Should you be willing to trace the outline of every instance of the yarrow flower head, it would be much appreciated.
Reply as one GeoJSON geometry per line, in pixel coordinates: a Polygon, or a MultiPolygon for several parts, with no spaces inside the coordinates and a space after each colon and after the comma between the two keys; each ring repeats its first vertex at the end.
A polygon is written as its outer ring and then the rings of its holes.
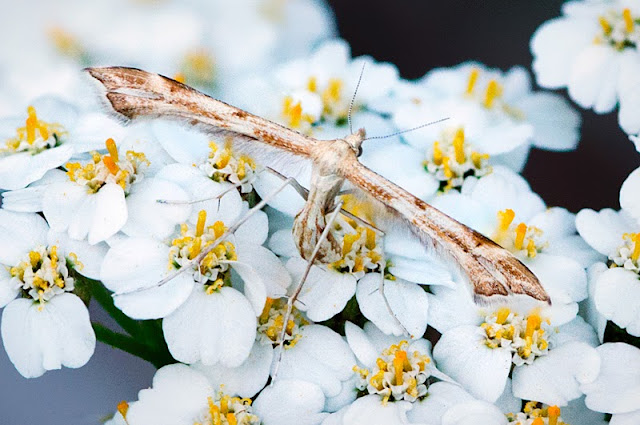
{"type": "Polygon", "coordinates": [[[249,157],[245,155],[238,155],[233,150],[230,141],[226,141],[223,149],[214,141],[209,142],[210,154],[203,164],[199,165],[200,169],[213,180],[217,182],[228,182],[234,184],[241,184],[240,189],[242,193],[249,193],[252,189],[252,182],[257,170],[257,164],[249,157]]]}
{"type": "Polygon", "coordinates": [[[632,271],[640,275],[640,232],[638,233],[625,233],[622,238],[623,240],[621,245],[614,254],[609,255],[609,268],[618,267],[622,267],[627,270],[632,271]]]}
{"type": "Polygon", "coordinates": [[[543,230],[535,226],[528,226],[523,222],[516,225],[514,222],[515,214],[514,210],[510,209],[506,209],[498,212],[498,225],[494,235],[493,240],[500,244],[505,248],[524,257],[535,258],[538,253],[542,252],[544,248],[548,243],[544,238],[544,234],[543,230]]]}
{"type": "Polygon", "coordinates": [[[371,369],[354,366],[354,370],[359,378],[356,388],[364,394],[375,394],[381,396],[384,404],[388,401],[400,401],[404,400],[412,402],[426,397],[428,392],[428,380],[431,375],[426,366],[432,361],[429,356],[418,351],[408,351],[409,345],[407,341],[402,341],[382,351],[381,355],[376,361],[375,367],[371,369]]]}
{"type": "Polygon", "coordinates": [[[6,141],[4,148],[0,148],[0,154],[5,154],[21,152],[27,152],[33,155],[38,154],[45,150],[59,146],[63,137],[68,134],[62,125],[58,123],[48,123],[38,118],[36,110],[33,106],[28,106],[28,116],[25,121],[25,126],[17,128],[16,132],[16,136],[6,141]]]}
{"type": "MultiPolygon", "coordinates": [[[[275,347],[279,344],[279,340],[284,324],[284,318],[287,307],[285,299],[274,299],[268,297],[263,312],[258,318],[258,340],[262,343],[270,344],[275,347]]],[[[289,349],[295,346],[302,337],[301,328],[311,323],[294,307],[290,318],[286,325],[283,347],[289,349]]]]}

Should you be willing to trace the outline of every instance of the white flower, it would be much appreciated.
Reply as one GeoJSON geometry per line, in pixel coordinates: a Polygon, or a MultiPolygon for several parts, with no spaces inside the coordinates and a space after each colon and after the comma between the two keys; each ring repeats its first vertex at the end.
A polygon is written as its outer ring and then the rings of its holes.
{"type": "Polygon", "coordinates": [[[325,400],[324,395],[320,387],[312,383],[299,380],[280,380],[265,388],[256,399],[254,406],[255,411],[260,417],[265,425],[319,425],[328,414],[324,412],[325,400]]]}
{"type": "Polygon", "coordinates": [[[550,20],[542,25],[534,35],[531,41],[531,48],[534,59],[533,65],[539,85],[549,88],[558,88],[567,86],[571,98],[584,108],[593,108],[596,113],[605,113],[611,111],[620,102],[619,122],[622,128],[628,133],[637,133],[640,129],[640,119],[637,113],[640,97],[640,56],[638,52],[638,42],[640,38],[640,29],[637,21],[640,14],[640,8],[636,2],[627,0],[597,0],[595,1],[575,1],[566,3],[563,8],[564,16],[550,20]]]}
{"type": "Polygon", "coordinates": [[[82,123],[86,115],[80,115],[77,109],[72,105],[52,97],[44,97],[34,100],[27,110],[26,117],[21,114],[13,118],[5,118],[0,121],[0,189],[20,189],[41,178],[48,171],[64,164],[73,154],[84,150],[80,139],[89,135],[82,128],[82,123]]]}
{"type": "MultiPolygon", "coordinates": [[[[443,112],[445,107],[449,112],[444,116],[452,116],[454,124],[467,130],[475,148],[485,153],[501,155],[505,164],[519,157],[522,165],[530,146],[553,150],[574,150],[579,139],[580,117],[561,96],[555,94],[532,92],[529,74],[522,67],[515,67],[504,73],[498,70],[488,68],[479,63],[467,62],[452,68],[435,69],[426,74],[421,83],[427,91],[434,93],[434,97],[449,101],[439,105],[437,110],[443,112]]],[[[438,128],[434,125],[428,132],[432,133],[422,145],[431,144],[441,136],[436,136],[438,128]]],[[[414,143],[424,132],[413,134],[409,133],[405,136],[414,143]]],[[[398,121],[407,110],[403,108],[396,112],[398,121]]],[[[423,108],[422,103],[411,102],[413,109],[423,108]]],[[[519,169],[523,165],[513,167],[519,169]]]]}
{"type": "Polygon", "coordinates": [[[188,195],[174,183],[156,179],[144,179],[145,175],[156,161],[161,163],[165,154],[151,144],[130,140],[126,141],[118,147],[113,139],[109,138],[105,142],[108,154],[101,154],[96,151],[91,153],[91,160],[84,162],[69,162],[65,164],[67,180],[50,184],[44,194],[42,205],[44,215],[56,231],[67,232],[74,239],[88,239],[89,243],[94,244],[107,239],[119,231],[134,235],[150,235],[164,237],[171,233],[175,225],[186,217],[190,210],[189,206],[159,204],[156,200],[167,194],[172,194],[180,201],[185,201],[188,195]],[[149,157],[141,150],[145,149],[149,157]]]}
{"type": "Polygon", "coordinates": [[[251,400],[237,397],[225,393],[223,384],[218,388],[204,376],[195,370],[185,365],[178,364],[161,367],[155,374],[152,387],[141,391],[138,396],[138,400],[130,403],[126,412],[126,424],[131,425],[191,425],[195,424],[208,425],[257,425],[261,423],[261,418],[255,414],[251,405],[251,400]]]}
{"type": "MultiPolygon", "coordinates": [[[[555,324],[554,307],[534,306],[530,299],[519,297],[507,300],[502,306],[480,307],[475,305],[469,292],[463,288],[456,290],[438,287],[436,294],[430,297],[430,324],[443,333],[434,350],[434,356],[442,370],[460,383],[472,394],[481,399],[494,402],[503,394],[509,376],[513,377],[513,395],[519,398],[541,401],[550,404],[566,405],[568,401],[580,396],[579,384],[593,378],[597,372],[597,357],[592,347],[598,344],[594,330],[579,317],[559,327],[555,324]]],[[[567,320],[561,310],[560,322],[567,320]]]]}
{"type": "Polygon", "coordinates": [[[629,175],[624,182],[620,190],[620,198],[619,198],[621,207],[625,210],[640,223],[640,168],[638,168],[629,175]]]}
{"type": "Polygon", "coordinates": [[[624,210],[618,212],[610,209],[605,209],[598,212],[586,209],[579,212],[576,220],[576,224],[581,236],[592,246],[602,254],[608,257],[607,261],[608,269],[602,264],[598,266],[601,270],[593,280],[593,288],[592,301],[596,309],[605,319],[610,320],[630,334],[636,336],[640,336],[640,224],[636,221],[624,210]]]}
{"type": "MultiPolygon", "coordinates": [[[[162,242],[146,237],[133,237],[114,242],[102,266],[101,279],[114,294],[115,304],[126,314],[137,319],[163,318],[163,331],[173,357],[185,363],[200,361],[206,364],[222,363],[231,367],[241,365],[249,354],[256,335],[256,317],[262,313],[268,288],[270,293],[283,292],[290,282],[290,277],[276,256],[261,245],[267,237],[268,224],[264,213],[257,214],[233,234],[218,244],[202,260],[198,266],[190,265],[190,260],[221,236],[244,210],[238,191],[230,191],[221,198],[219,205],[213,200],[197,213],[195,224],[182,224],[179,229],[162,242]],[[190,268],[159,287],[158,282],[182,267],[190,268]],[[232,268],[242,278],[244,294],[234,288],[240,283],[231,275],[232,268]]],[[[228,184],[217,183],[200,175],[173,174],[181,183],[196,182],[190,189],[197,192],[199,186],[218,194],[228,188],[228,184]],[[198,176],[204,180],[197,183],[198,176]]],[[[168,178],[172,174],[168,171],[161,174],[168,178]]]]}
{"type": "Polygon", "coordinates": [[[20,373],[27,378],[38,377],[48,370],[59,369],[63,366],[77,368],[85,365],[94,351],[96,339],[90,323],[88,311],[82,300],[73,293],[75,281],[70,269],[81,272],[84,267],[88,276],[94,275],[107,247],[91,247],[86,243],[69,244],[65,238],[50,231],[45,220],[36,214],[18,213],[0,210],[0,306],[4,307],[1,327],[3,343],[10,359],[20,373]]]}
{"type": "Polygon", "coordinates": [[[624,343],[606,343],[596,349],[601,359],[600,373],[595,381],[582,385],[582,389],[586,395],[585,403],[588,408],[596,411],[614,414],[610,423],[622,425],[639,423],[640,417],[640,349],[624,343]]]}

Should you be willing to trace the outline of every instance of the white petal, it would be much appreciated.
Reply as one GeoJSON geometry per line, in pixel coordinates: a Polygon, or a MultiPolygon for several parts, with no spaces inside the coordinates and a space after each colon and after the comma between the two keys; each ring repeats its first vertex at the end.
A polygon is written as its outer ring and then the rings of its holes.
{"type": "Polygon", "coordinates": [[[524,262],[529,268],[539,279],[541,283],[552,299],[553,303],[567,303],[581,301],[587,297],[587,278],[586,273],[581,265],[576,261],[568,257],[552,255],[541,253],[532,258],[527,258],[524,262]]]}
{"type": "Polygon", "coordinates": [[[267,291],[267,296],[274,298],[278,298],[284,295],[291,282],[291,277],[287,270],[280,260],[270,251],[262,246],[253,244],[238,243],[237,248],[239,261],[250,264],[255,269],[259,271],[259,276],[267,291]]]}
{"type": "Polygon", "coordinates": [[[617,103],[617,87],[620,62],[618,54],[608,46],[592,45],[582,51],[577,57],[572,67],[568,85],[569,94],[574,101],[584,108],[593,108],[596,113],[605,113],[611,111],[617,103]]]}
{"type": "Polygon", "coordinates": [[[29,378],[41,376],[46,370],[59,369],[63,366],[77,368],[85,365],[94,352],[96,339],[91,325],[86,307],[78,297],[72,294],[61,294],[55,296],[41,308],[39,304],[27,299],[14,300],[4,309],[2,317],[2,337],[8,356],[22,375],[29,378]]]}
{"type": "Polygon", "coordinates": [[[58,147],[46,150],[38,154],[34,155],[27,153],[20,153],[14,154],[0,158],[0,189],[10,190],[23,188],[43,177],[46,172],[63,164],[73,155],[73,148],[69,145],[64,145],[58,147]]]}
{"type": "Polygon", "coordinates": [[[368,395],[358,399],[345,411],[343,422],[344,425],[382,425],[391,424],[395,425],[408,424],[407,411],[411,409],[411,403],[405,402],[396,402],[382,403],[382,398],[377,395],[368,395]]]}
{"type": "Polygon", "coordinates": [[[268,380],[274,351],[271,345],[255,342],[247,360],[238,367],[231,368],[220,364],[212,365],[204,365],[198,362],[192,365],[193,368],[203,373],[215,387],[223,384],[225,394],[233,394],[243,397],[251,398],[257,394],[265,385],[268,380]]]}
{"type": "Polygon", "coordinates": [[[579,316],[570,322],[558,327],[557,330],[554,341],[557,347],[573,341],[583,342],[593,347],[595,347],[599,345],[598,339],[593,328],[581,317],[579,316]]]}
{"type": "Polygon", "coordinates": [[[633,231],[638,225],[630,216],[622,211],[619,212],[612,209],[607,208],[598,212],[588,209],[581,210],[576,216],[576,227],[581,236],[586,242],[603,255],[610,255],[616,252],[623,242],[622,235],[633,231]]]}
{"type": "Polygon", "coordinates": [[[621,71],[618,90],[620,98],[619,120],[621,128],[628,134],[636,134],[640,132],[640,117],[637,111],[640,110],[640,61],[636,52],[625,52],[623,55],[623,60],[620,67],[621,71]]]}
{"type": "MultiPolygon", "coordinates": [[[[323,321],[332,317],[344,309],[346,304],[356,292],[356,280],[354,276],[348,273],[344,274],[313,265],[311,269],[301,292],[296,307],[305,312],[312,321],[323,321]]],[[[298,284],[307,265],[306,261],[300,258],[290,258],[286,265],[291,274],[294,285],[298,284]]]]}
{"type": "Polygon", "coordinates": [[[350,347],[361,364],[367,367],[373,367],[378,356],[378,352],[367,336],[364,331],[354,324],[347,321],[345,324],[345,336],[350,347]]]}
{"type": "Polygon", "coordinates": [[[193,363],[199,361],[206,365],[219,362],[228,367],[237,367],[246,360],[251,350],[256,334],[256,321],[254,312],[248,300],[240,293],[233,288],[223,287],[217,292],[207,294],[202,286],[196,286],[187,301],[163,320],[163,330],[168,347],[173,357],[184,363],[193,363]]]}
{"type": "Polygon", "coordinates": [[[298,250],[293,239],[292,234],[291,228],[287,228],[276,231],[272,234],[268,244],[269,248],[276,254],[280,256],[289,257],[299,256],[298,250]]]}
{"type": "Polygon", "coordinates": [[[640,409],[639,409],[632,412],[620,414],[613,415],[609,425],[637,425],[640,421],[640,409]]]}
{"type": "Polygon", "coordinates": [[[139,400],[130,404],[126,417],[128,424],[163,425],[189,424],[198,419],[207,406],[207,398],[215,395],[212,386],[202,374],[183,364],[173,364],[161,368],[155,374],[152,388],[141,390],[138,396],[139,400]]]}
{"type": "MultiPolygon", "coordinates": [[[[305,202],[299,193],[290,185],[285,188],[268,202],[269,206],[275,209],[293,217],[301,211],[305,202]]],[[[274,193],[278,188],[282,186],[283,182],[280,178],[268,172],[265,172],[260,174],[253,184],[254,188],[263,200],[264,199],[274,193]]],[[[298,179],[299,183],[303,185],[308,184],[304,179],[298,179]]]]}
{"type": "Polygon", "coordinates": [[[39,245],[46,245],[46,235],[48,231],[48,226],[44,219],[36,213],[19,213],[0,209],[0,263],[11,267],[17,265],[24,255],[39,245]]]}
{"type": "Polygon", "coordinates": [[[601,274],[596,283],[594,298],[596,308],[604,317],[612,321],[621,328],[626,329],[628,333],[634,336],[640,336],[640,280],[638,276],[635,272],[621,268],[612,268],[601,274]]]}
{"type": "MultiPolygon", "coordinates": [[[[385,295],[393,313],[400,322],[409,333],[411,338],[420,338],[427,329],[428,307],[428,298],[426,292],[418,285],[404,281],[399,278],[394,281],[385,280],[385,295]]],[[[396,335],[401,335],[405,332],[396,322],[388,310],[379,289],[381,277],[380,273],[368,273],[357,284],[356,297],[362,314],[384,332],[396,335]]]]}
{"type": "Polygon", "coordinates": [[[461,325],[479,325],[482,321],[480,311],[474,304],[471,296],[465,289],[459,289],[455,290],[447,288],[439,288],[435,294],[429,294],[429,317],[428,324],[442,333],[461,325]]]}
{"type": "Polygon", "coordinates": [[[497,425],[504,425],[508,424],[506,416],[495,406],[489,403],[482,401],[472,401],[464,403],[458,404],[448,410],[442,417],[442,425],[472,425],[476,424],[497,425]]]}
{"type": "MultiPolygon", "coordinates": [[[[89,196],[86,187],[68,181],[63,183],[55,183],[51,185],[44,195],[43,200],[43,213],[52,229],[61,232],[66,232],[73,220],[77,220],[74,216],[78,213],[81,206],[89,196]]],[[[75,239],[83,239],[86,235],[89,229],[84,229],[84,234],[75,239]]]]}
{"type": "Polygon", "coordinates": [[[298,380],[278,380],[272,385],[265,388],[256,399],[254,405],[254,413],[259,416],[264,425],[313,425],[320,424],[329,413],[323,413],[325,398],[321,388],[311,383],[298,380]]]}
{"type": "MultiPolygon", "coordinates": [[[[256,211],[247,221],[234,232],[234,235],[238,243],[243,242],[258,245],[263,245],[268,236],[269,228],[269,223],[267,215],[262,211],[256,211]]],[[[246,214],[245,210],[244,214],[246,214]]]]}
{"type": "Polygon", "coordinates": [[[631,173],[624,182],[620,190],[620,206],[640,222],[640,196],[638,195],[640,192],[640,167],[631,173]]]}
{"type": "Polygon", "coordinates": [[[264,282],[258,273],[257,269],[248,263],[235,262],[228,262],[243,281],[243,292],[246,298],[248,299],[252,306],[256,316],[260,316],[266,303],[267,293],[264,282]]]}
{"type": "Polygon", "coordinates": [[[185,221],[191,212],[191,206],[184,204],[170,204],[156,202],[168,198],[172,201],[189,201],[189,196],[181,187],[174,183],[160,179],[150,178],[135,184],[126,199],[128,211],[128,219],[122,231],[128,235],[141,237],[148,236],[160,239],[170,236],[177,224],[185,221]]]}
{"type": "Polygon", "coordinates": [[[189,165],[194,164],[200,164],[207,159],[210,152],[209,142],[210,138],[208,135],[192,130],[173,122],[156,120],[151,125],[152,132],[156,139],[172,158],[178,162],[189,165]]]}
{"type": "Polygon", "coordinates": [[[396,277],[419,284],[434,285],[441,285],[453,288],[456,286],[451,273],[442,260],[434,258],[431,256],[426,259],[416,260],[400,256],[390,255],[389,259],[392,265],[388,270],[396,277]]]}
{"type": "Polygon", "coordinates": [[[551,405],[566,406],[568,402],[581,396],[580,383],[593,381],[598,374],[600,363],[600,359],[595,349],[586,344],[578,342],[571,342],[550,350],[548,355],[536,358],[531,365],[526,364],[515,368],[513,375],[513,392],[516,397],[529,400],[536,400],[551,405]]]}
{"type": "Polygon", "coordinates": [[[458,382],[468,391],[477,398],[493,402],[499,398],[504,389],[511,365],[511,355],[508,349],[502,348],[490,348],[484,344],[486,335],[483,329],[477,326],[461,326],[444,333],[434,348],[434,357],[440,369],[458,382]]]}
{"type": "Polygon", "coordinates": [[[452,407],[459,404],[474,401],[474,398],[458,385],[447,382],[437,382],[430,385],[428,389],[428,396],[414,404],[413,409],[406,413],[411,423],[418,422],[424,422],[430,425],[441,425],[442,417],[447,410],[452,407]]]}
{"type": "Polygon", "coordinates": [[[91,197],[95,206],[92,223],[88,233],[88,240],[91,245],[105,240],[119,231],[125,224],[127,220],[128,214],[127,206],[123,189],[118,184],[105,184],[98,192],[91,197]]]}
{"type": "Polygon", "coordinates": [[[6,306],[9,302],[13,301],[20,292],[22,284],[22,282],[17,279],[12,279],[10,274],[8,270],[4,267],[0,266],[0,308],[6,306]]]}
{"type": "Polygon", "coordinates": [[[2,193],[2,208],[18,212],[40,212],[43,208],[43,199],[51,184],[67,181],[67,177],[65,172],[59,169],[51,169],[41,179],[31,184],[27,187],[23,189],[15,190],[2,193]]]}
{"type": "Polygon", "coordinates": [[[616,414],[636,411],[640,405],[640,349],[624,343],[606,343],[596,349],[601,359],[600,373],[595,381],[581,385],[581,389],[586,395],[586,404],[588,408],[596,411],[616,414]]]}

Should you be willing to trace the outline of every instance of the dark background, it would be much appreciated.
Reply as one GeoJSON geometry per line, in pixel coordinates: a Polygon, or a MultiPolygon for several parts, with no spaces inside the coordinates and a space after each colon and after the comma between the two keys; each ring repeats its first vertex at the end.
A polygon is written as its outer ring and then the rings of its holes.
{"type": "MultiPolygon", "coordinates": [[[[432,68],[453,65],[473,59],[504,70],[516,65],[522,65],[531,70],[532,57],[529,48],[529,41],[533,33],[544,21],[559,16],[562,0],[517,1],[511,0],[328,0],[336,15],[340,35],[351,44],[353,56],[368,54],[379,60],[396,63],[403,78],[419,78],[432,68]]],[[[574,212],[584,208],[601,209],[606,207],[619,208],[618,195],[620,186],[628,174],[640,165],[640,155],[617,124],[617,110],[603,116],[573,106],[583,115],[582,139],[577,150],[572,152],[551,152],[534,149],[523,173],[533,188],[551,206],[563,206],[574,212]]],[[[560,90],[561,95],[567,96],[565,90],[560,90]]]]}
{"type": "MultiPolygon", "coordinates": [[[[529,41],[536,28],[543,22],[560,14],[561,1],[467,0],[396,0],[329,0],[336,14],[340,34],[351,44],[354,55],[369,54],[380,60],[395,63],[404,78],[421,78],[430,68],[455,65],[466,60],[478,60],[490,66],[505,69],[518,64],[530,68],[532,60],[529,50],[529,41]]],[[[17,373],[0,346],[0,425],[46,424],[57,425],[97,424],[104,415],[113,411],[120,400],[135,400],[140,389],[150,386],[155,368],[142,360],[98,343],[95,355],[85,367],[75,370],[49,371],[40,379],[26,380],[17,373]]],[[[534,189],[551,205],[563,206],[575,211],[587,207],[597,209],[608,207],[618,208],[618,190],[624,178],[640,164],[640,156],[618,126],[616,113],[600,116],[581,110],[583,118],[582,140],[577,151],[565,153],[533,151],[524,173],[534,189]]],[[[92,317],[100,319],[100,312],[92,309],[92,317]]]]}

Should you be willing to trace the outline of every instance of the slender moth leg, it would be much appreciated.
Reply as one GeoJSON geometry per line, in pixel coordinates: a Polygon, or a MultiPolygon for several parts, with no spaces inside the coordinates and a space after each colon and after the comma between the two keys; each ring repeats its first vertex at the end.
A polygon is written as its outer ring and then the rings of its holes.
{"type": "Polygon", "coordinates": [[[287,304],[287,309],[284,315],[283,322],[283,326],[279,336],[276,358],[271,376],[274,383],[278,370],[282,357],[284,347],[285,337],[288,322],[292,313],[293,305],[297,299],[319,252],[322,244],[326,239],[335,221],[340,213],[343,202],[339,200],[334,210],[328,218],[326,225],[315,246],[311,256],[308,261],[307,266],[293,293],[289,298],[287,304]]]}

